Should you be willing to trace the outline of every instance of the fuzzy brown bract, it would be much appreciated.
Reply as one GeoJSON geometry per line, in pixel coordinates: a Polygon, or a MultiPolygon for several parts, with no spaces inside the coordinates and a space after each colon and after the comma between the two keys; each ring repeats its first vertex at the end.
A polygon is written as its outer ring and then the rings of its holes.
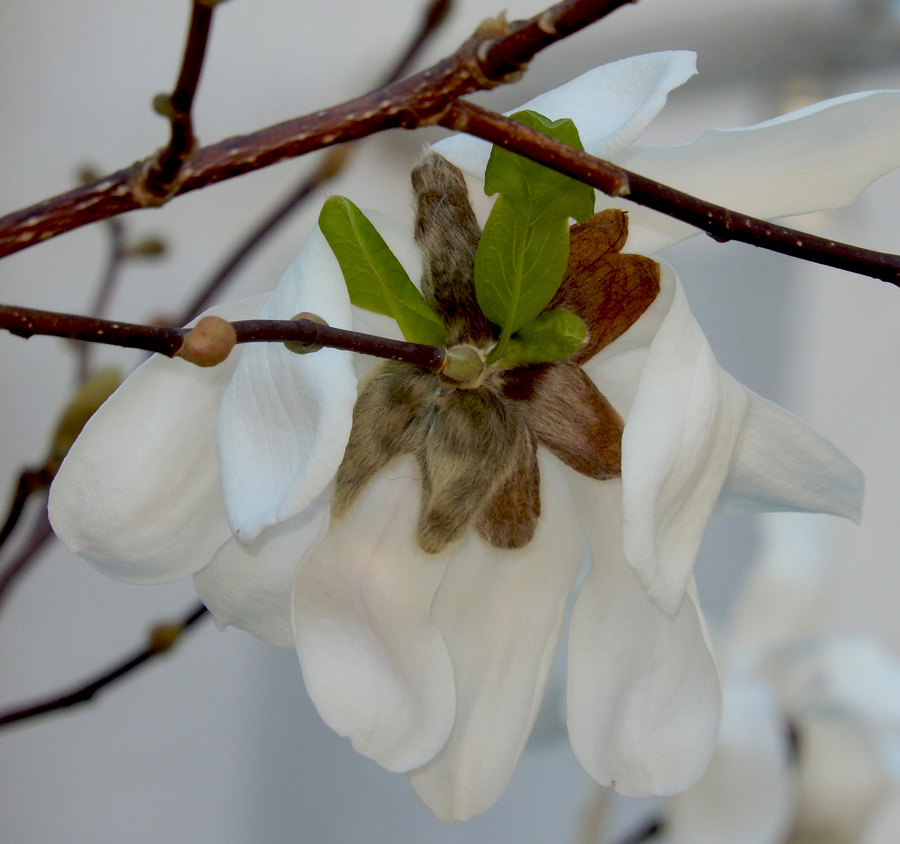
{"type": "MultiPolygon", "coordinates": [[[[377,367],[363,386],[354,410],[352,432],[336,477],[332,516],[338,520],[347,514],[368,482],[397,455],[413,453],[422,471],[422,498],[416,542],[427,553],[439,553],[473,526],[494,548],[523,548],[533,537],[540,515],[540,483],[536,447],[543,446],[577,472],[600,481],[621,475],[622,419],[580,366],[631,326],[659,293],[659,266],[649,258],[619,253],[627,237],[627,215],[610,209],[571,229],[569,261],[561,287],[548,307],[568,309],[584,321],[589,332],[585,344],[570,359],[507,369],[491,367],[476,386],[462,384],[404,363],[386,362],[377,367]]],[[[425,255],[421,292],[447,326],[449,345],[467,344],[487,353],[499,335],[499,328],[490,323],[478,307],[472,271],[480,233],[461,172],[434,153],[411,173],[417,202],[415,236],[425,255]]]]}

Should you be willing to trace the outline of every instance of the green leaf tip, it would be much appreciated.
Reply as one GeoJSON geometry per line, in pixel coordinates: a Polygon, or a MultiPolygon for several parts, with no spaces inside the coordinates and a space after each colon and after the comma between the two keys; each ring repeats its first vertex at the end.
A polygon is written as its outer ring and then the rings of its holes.
{"type": "Polygon", "coordinates": [[[495,363],[498,367],[506,369],[518,366],[563,360],[572,356],[583,346],[587,337],[587,328],[582,319],[564,308],[543,312],[512,335],[502,354],[496,357],[493,352],[486,358],[489,364],[495,363]]]}
{"type": "Polygon", "coordinates": [[[357,306],[395,319],[405,339],[409,341],[431,345],[445,345],[446,329],[438,316],[428,304],[411,280],[400,262],[372,223],[352,201],[342,196],[332,196],[323,204],[318,223],[340,266],[348,291],[351,303],[357,306]]]}

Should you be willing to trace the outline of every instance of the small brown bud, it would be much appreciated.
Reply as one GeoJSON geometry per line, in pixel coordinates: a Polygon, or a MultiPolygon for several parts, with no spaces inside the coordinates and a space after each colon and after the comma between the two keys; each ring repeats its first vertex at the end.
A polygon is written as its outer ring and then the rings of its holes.
{"type": "Polygon", "coordinates": [[[463,345],[459,345],[448,348],[446,361],[439,375],[456,386],[464,389],[480,387],[483,382],[486,368],[483,355],[474,347],[463,345]]]}
{"type": "Polygon", "coordinates": [[[234,327],[228,321],[216,316],[210,315],[201,319],[186,336],[182,347],[177,354],[189,362],[202,367],[214,366],[224,361],[236,344],[236,333],[234,327]]]}
{"type": "MultiPolygon", "coordinates": [[[[324,347],[314,344],[307,344],[300,341],[287,341],[283,344],[288,350],[297,354],[306,354],[318,351],[324,347]]],[[[322,325],[327,326],[328,324],[324,319],[317,315],[309,312],[301,312],[290,318],[295,321],[300,320],[307,320],[322,325]]]]}

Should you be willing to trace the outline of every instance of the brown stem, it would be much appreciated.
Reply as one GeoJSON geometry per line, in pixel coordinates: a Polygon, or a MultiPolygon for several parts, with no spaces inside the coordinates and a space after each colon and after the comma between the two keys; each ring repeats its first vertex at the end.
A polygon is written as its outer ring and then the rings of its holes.
{"type": "Polygon", "coordinates": [[[6,519],[0,531],[0,549],[15,529],[29,498],[36,492],[49,486],[53,478],[53,473],[46,466],[36,470],[26,469],[20,475],[6,519]]]}
{"type": "MultiPolygon", "coordinates": [[[[565,0],[529,20],[510,24],[500,19],[486,22],[454,55],[417,74],[346,103],[197,150],[183,167],[172,195],[179,195],[322,148],[367,136],[391,128],[414,128],[438,123],[451,104],[460,96],[515,80],[535,53],[633,0],[565,0]]],[[[0,257],[84,225],[159,202],[144,186],[145,161],[84,186],[0,218],[0,257]]]]}
{"type": "Polygon", "coordinates": [[[189,28],[180,73],[172,94],[158,96],[154,102],[156,109],[170,120],[171,133],[168,145],[149,161],[144,168],[144,189],[161,202],[170,196],[177,182],[182,168],[197,146],[193,130],[191,110],[199,82],[210,31],[215,0],[194,0],[189,28]]]}
{"type": "Polygon", "coordinates": [[[147,646],[125,658],[108,671],[73,690],[48,699],[20,707],[15,707],[0,715],[0,727],[29,719],[78,704],[88,702],[102,689],[138,668],[142,665],[166,652],[179,640],[183,633],[207,615],[207,608],[200,604],[193,608],[180,620],[173,624],[156,626],[151,632],[147,646]]]}
{"type": "MultiPolygon", "coordinates": [[[[39,310],[15,306],[0,305],[0,328],[25,338],[36,335],[47,335],[140,349],[173,357],[178,354],[190,329],[149,326],[39,310]]],[[[443,348],[389,339],[320,324],[308,319],[294,320],[245,320],[232,323],[238,343],[265,342],[288,342],[311,346],[326,346],[408,363],[436,372],[442,371],[447,354],[443,348]]]]}
{"type": "MultiPolygon", "coordinates": [[[[253,251],[319,187],[336,176],[345,166],[350,157],[352,145],[343,145],[329,149],[313,173],[303,178],[283,201],[260,221],[253,228],[225,259],[182,312],[179,322],[186,323],[199,313],[222,287],[224,283],[253,251]]],[[[405,52],[386,76],[383,84],[388,84],[398,79],[405,73],[428,40],[444,21],[452,6],[452,0],[432,0],[426,8],[420,26],[413,36],[405,52]]]]}
{"type": "Polygon", "coordinates": [[[721,242],[736,240],[783,254],[871,277],[900,286],[900,256],[866,249],[830,240],[745,215],[697,198],[569,147],[513,120],[466,101],[459,101],[451,106],[440,122],[445,126],[503,146],[539,163],[591,185],[609,195],[626,197],[637,204],[659,211],[700,229],[721,242]]]}
{"type": "Polygon", "coordinates": [[[46,501],[43,506],[38,517],[26,538],[17,552],[0,573],[0,605],[7,596],[8,591],[17,578],[22,575],[28,566],[35,561],[38,553],[55,535],[50,524],[46,508],[46,501]]]}

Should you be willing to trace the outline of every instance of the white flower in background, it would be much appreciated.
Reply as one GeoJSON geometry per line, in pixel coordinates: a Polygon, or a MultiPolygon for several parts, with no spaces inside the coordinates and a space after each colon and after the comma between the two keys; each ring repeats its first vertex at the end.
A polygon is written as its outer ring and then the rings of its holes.
{"type": "Polygon", "coordinates": [[[825,632],[828,576],[812,525],[805,519],[781,517],[767,521],[767,540],[760,561],[736,607],[732,624],[720,650],[724,695],[722,731],[709,768],[695,787],[664,802],[661,814],[661,833],[651,839],[660,844],[886,844],[897,840],[900,829],[900,661],[870,637],[825,632]]]}
{"type": "MultiPolygon", "coordinates": [[[[542,510],[533,539],[518,550],[497,549],[471,529],[438,555],[426,554],[416,543],[422,481],[413,457],[397,458],[375,476],[341,522],[329,519],[332,482],[348,441],[358,381],[351,354],[328,349],[299,357],[279,346],[250,345],[210,371],[157,356],[140,368],[91,420],[67,458],[51,490],[51,519],[67,546],[113,577],[147,584],[194,575],[197,590],[221,626],[233,624],[277,645],[296,646],[307,686],[324,720],[363,753],[391,770],[408,771],[415,790],[443,821],[467,818],[486,810],[501,796],[526,741],[541,700],[570,592],[581,573],[586,541],[592,562],[575,607],[569,642],[568,719],[573,749],[592,777],[627,794],[670,794],[687,788],[701,776],[715,745],[720,703],[719,681],[691,580],[694,558],[712,510],[802,509],[859,518],[862,476],[838,451],[793,417],[745,389],[719,367],[688,307],[677,275],[663,263],[660,294],[636,323],[582,366],[626,422],[622,442],[622,478],[600,481],[580,475],[543,448],[538,453],[542,510]]],[[[692,53],[641,56],[596,69],[527,105],[551,118],[572,117],[587,151],[758,217],[784,215],[844,205],[875,178],[900,164],[900,92],[879,92],[843,98],[747,129],[706,132],[691,144],[667,149],[632,146],[675,88],[695,73],[692,53]]],[[[223,318],[289,318],[301,310],[316,313],[333,326],[370,328],[374,317],[351,307],[338,264],[319,229],[315,229],[271,296],[214,308],[223,318]]],[[[693,232],[683,225],[631,206],[627,252],[658,250],[693,232]]],[[[374,214],[373,221],[414,280],[422,275],[422,256],[408,229],[374,214]]],[[[435,149],[478,182],[488,145],[460,136],[435,149]]]]}

